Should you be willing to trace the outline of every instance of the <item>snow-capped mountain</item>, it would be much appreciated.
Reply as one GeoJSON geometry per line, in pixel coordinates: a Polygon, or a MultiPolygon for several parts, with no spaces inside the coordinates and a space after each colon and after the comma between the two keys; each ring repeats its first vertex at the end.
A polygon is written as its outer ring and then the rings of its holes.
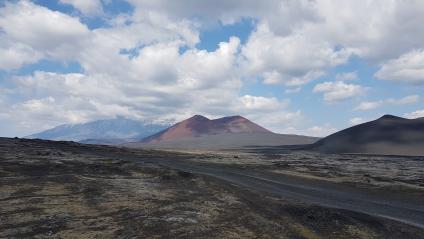
{"type": "Polygon", "coordinates": [[[79,124],[64,124],[26,137],[29,138],[37,138],[51,140],[61,140],[99,142],[103,141],[108,142],[128,142],[133,140],[136,141],[161,131],[169,127],[169,124],[158,124],[138,121],[122,117],[118,117],[113,119],[98,120],[79,124]]]}

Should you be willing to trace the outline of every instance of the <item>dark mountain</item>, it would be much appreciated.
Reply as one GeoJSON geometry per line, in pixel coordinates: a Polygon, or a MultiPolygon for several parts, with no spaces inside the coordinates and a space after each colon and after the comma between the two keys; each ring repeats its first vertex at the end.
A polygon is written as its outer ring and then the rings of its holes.
{"type": "Polygon", "coordinates": [[[370,154],[393,155],[399,155],[424,156],[424,118],[408,119],[390,115],[386,115],[376,120],[351,127],[333,134],[322,139],[306,148],[326,153],[347,153],[370,154]]]}
{"type": "Polygon", "coordinates": [[[270,131],[260,126],[241,116],[232,116],[211,120],[203,116],[196,115],[188,119],[180,122],[154,135],[148,137],[140,142],[130,143],[125,145],[132,147],[157,148],[176,149],[224,149],[243,148],[251,146],[272,146],[315,143],[318,138],[304,136],[277,134],[270,131]]]}
{"type": "Polygon", "coordinates": [[[114,119],[110,119],[93,121],[81,124],[69,124],[61,125],[56,127],[33,135],[27,136],[27,138],[37,138],[51,140],[60,140],[81,141],[87,143],[116,144],[115,142],[121,143],[140,140],[148,136],[156,133],[170,126],[167,124],[154,124],[128,119],[122,117],[118,117],[114,119]]]}

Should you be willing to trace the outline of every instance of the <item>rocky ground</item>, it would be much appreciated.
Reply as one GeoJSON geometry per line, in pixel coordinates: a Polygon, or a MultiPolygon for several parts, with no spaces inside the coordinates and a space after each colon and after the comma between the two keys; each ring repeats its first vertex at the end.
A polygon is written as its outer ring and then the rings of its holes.
{"type": "MultiPolygon", "coordinates": [[[[293,159],[282,166],[282,156],[267,156],[263,154],[250,154],[247,158],[235,153],[217,154],[194,154],[136,150],[101,146],[92,146],[66,142],[56,142],[1,138],[0,143],[0,238],[424,238],[424,230],[396,222],[353,212],[326,208],[294,202],[235,186],[211,177],[192,174],[188,172],[174,170],[161,166],[155,162],[161,159],[175,158],[200,162],[226,163],[240,167],[254,167],[277,171],[282,170],[318,177],[325,177],[315,172],[322,166],[317,166],[312,169],[304,170],[296,163],[303,159],[293,159]],[[246,163],[242,165],[242,157],[246,163]]],[[[418,179],[414,181],[413,186],[422,187],[418,179]]],[[[401,182],[409,184],[408,177],[401,182]]]]}
{"type": "Polygon", "coordinates": [[[424,157],[414,157],[366,155],[356,155],[322,154],[318,153],[301,151],[271,150],[264,150],[233,151],[216,152],[210,151],[206,152],[192,151],[193,155],[199,155],[191,158],[192,162],[203,162],[229,166],[237,168],[244,168],[255,169],[272,173],[298,176],[352,185],[356,187],[360,187],[394,191],[395,192],[410,193],[415,195],[424,196],[424,157]]]}

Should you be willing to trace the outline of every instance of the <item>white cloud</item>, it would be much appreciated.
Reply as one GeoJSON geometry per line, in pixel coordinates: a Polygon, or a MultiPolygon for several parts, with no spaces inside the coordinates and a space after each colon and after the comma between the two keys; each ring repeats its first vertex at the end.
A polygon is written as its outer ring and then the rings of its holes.
{"type": "Polygon", "coordinates": [[[384,103],[384,101],[365,101],[367,102],[362,102],[354,109],[356,110],[360,110],[364,111],[371,110],[381,107],[384,103]]]}
{"type": "Polygon", "coordinates": [[[213,22],[220,22],[224,24],[231,24],[245,17],[260,19],[256,30],[249,38],[248,43],[242,48],[243,63],[244,69],[241,70],[246,77],[262,77],[265,84],[284,84],[290,86],[296,86],[305,84],[324,75],[324,70],[332,66],[345,63],[351,53],[345,49],[335,50],[334,46],[324,41],[311,42],[304,34],[290,34],[298,27],[309,21],[314,21],[318,19],[315,6],[308,1],[268,1],[264,2],[232,0],[228,1],[215,1],[211,3],[192,1],[180,1],[174,4],[167,1],[129,1],[136,6],[136,16],[161,13],[173,19],[195,19],[203,27],[213,22]]]}
{"type": "Polygon", "coordinates": [[[424,2],[419,0],[403,1],[386,1],[382,0],[372,1],[363,1],[359,2],[354,0],[346,1],[319,0],[310,2],[315,5],[319,16],[323,18],[323,21],[315,22],[305,26],[305,31],[308,31],[314,41],[318,39],[325,39],[332,42],[355,50],[356,54],[369,59],[382,60],[400,55],[412,49],[421,47],[424,37],[424,33],[420,30],[422,21],[424,21],[424,17],[422,13],[424,9],[424,2]]]}
{"type": "Polygon", "coordinates": [[[70,16],[57,11],[52,11],[44,7],[39,6],[27,1],[21,1],[15,4],[6,3],[5,7],[0,9],[0,25],[4,34],[5,34],[12,39],[38,48],[46,48],[53,51],[56,48],[65,47],[64,45],[76,44],[83,37],[89,33],[87,27],[79,21],[79,19],[70,16]]]}
{"type": "Polygon", "coordinates": [[[338,129],[334,127],[329,123],[328,123],[321,125],[316,125],[309,127],[305,127],[304,121],[305,123],[305,121],[303,117],[296,119],[302,121],[302,123],[295,125],[292,124],[282,130],[283,133],[288,134],[304,135],[316,137],[325,137],[329,135],[338,131],[338,129]]]}
{"type": "Polygon", "coordinates": [[[175,19],[198,19],[199,23],[222,22],[226,24],[235,22],[244,17],[249,17],[255,19],[261,24],[266,25],[275,36],[282,37],[288,37],[292,35],[299,35],[306,39],[319,45],[327,43],[331,49],[340,47],[351,50],[362,57],[380,60],[396,57],[412,49],[420,48],[424,39],[424,34],[422,29],[424,2],[419,0],[401,1],[396,0],[388,1],[384,0],[366,1],[347,0],[343,1],[321,0],[312,1],[304,0],[291,0],[281,1],[277,0],[261,1],[229,0],[219,0],[211,2],[185,0],[173,1],[159,0],[155,1],[143,0],[130,0],[140,15],[145,15],[151,12],[161,13],[175,19]]]}
{"type": "Polygon", "coordinates": [[[395,81],[403,82],[415,84],[424,84],[424,50],[415,50],[400,56],[399,58],[390,60],[386,62],[382,65],[380,70],[375,74],[376,77],[381,79],[395,81]]]}
{"type": "Polygon", "coordinates": [[[404,114],[405,117],[413,119],[418,118],[424,117],[424,108],[423,110],[419,110],[409,113],[404,114]]]}
{"type": "Polygon", "coordinates": [[[116,56],[117,62],[105,62],[105,66],[90,67],[88,72],[84,74],[62,74],[47,72],[36,72],[31,76],[17,78],[16,80],[21,90],[26,90],[25,94],[29,96],[51,95],[56,97],[67,98],[77,97],[104,105],[113,104],[129,107],[135,112],[143,112],[144,117],[164,116],[172,108],[178,108],[178,111],[189,108],[194,111],[202,107],[224,104],[228,101],[232,101],[237,94],[241,84],[237,76],[233,72],[239,42],[238,38],[231,38],[229,42],[223,42],[215,52],[209,52],[192,49],[180,55],[178,51],[178,45],[172,44],[154,44],[141,49],[139,55],[131,59],[124,56],[116,56]],[[124,69],[116,69],[112,64],[116,66],[125,65],[124,69]]]}
{"type": "Polygon", "coordinates": [[[300,126],[303,121],[304,121],[302,113],[299,111],[295,112],[291,112],[287,110],[289,104],[289,100],[279,100],[273,97],[267,97],[247,95],[243,95],[233,102],[231,106],[231,110],[236,113],[247,117],[257,123],[258,123],[266,128],[279,133],[287,133],[287,130],[291,127],[300,126]]]}
{"type": "MultiPolygon", "coordinates": [[[[19,43],[15,43],[9,39],[4,38],[0,40],[0,70],[7,70],[7,71],[20,68],[22,65],[27,64],[34,63],[42,58],[42,54],[29,46],[19,43]]],[[[0,35],[1,38],[1,32],[0,35]]]]}
{"type": "Polygon", "coordinates": [[[337,74],[335,78],[336,78],[336,81],[343,81],[358,80],[358,77],[356,72],[344,72],[346,73],[341,73],[337,74]]]}
{"type": "Polygon", "coordinates": [[[354,109],[364,111],[373,110],[383,106],[390,105],[405,105],[417,103],[420,99],[421,98],[417,95],[409,95],[411,96],[407,96],[400,99],[390,99],[375,101],[368,101],[362,102],[354,109]]]}
{"type": "Polygon", "coordinates": [[[130,0],[128,1],[136,7],[137,15],[143,15],[152,12],[163,14],[175,19],[187,18],[192,19],[192,18],[199,19],[201,23],[207,26],[215,23],[219,21],[225,24],[231,24],[238,21],[243,18],[248,17],[256,19],[261,19],[266,18],[267,22],[271,23],[280,33],[287,33],[295,26],[299,26],[303,22],[307,20],[311,21],[316,19],[312,3],[311,5],[308,0],[285,1],[275,0],[262,1],[228,0],[217,0],[212,2],[204,1],[196,1],[186,0],[176,1],[158,0],[154,1],[146,0],[130,0]],[[277,14],[275,17],[271,12],[277,14]]]}
{"type": "Polygon", "coordinates": [[[86,15],[97,15],[102,14],[103,11],[102,4],[101,0],[59,0],[60,3],[72,5],[73,7],[77,9],[82,13],[86,15]]]}
{"type": "Polygon", "coordinates": [[[242,50],[242,54],[245,60],[244,64],[246,68],[247,73],[253,76],[263,76],[265,84],[284,84],[288,86],[297,86],[305,84],[324,75],[324,70],[329,67],[338,65],[346,62],[350,54],[349,52],[343,49],[339,50],[334,50],[332,46],[324,42],[317,42],[311,41],[303,35],[297,34],[286,36],[279,36],[272,32],[267,24],[260,24],[255,32],[253,32],[248,41],[242,50]]]}
{"type": "Polygon", "coordinates": [[[349,123],[352,125],[356,125],[361,124],[365,122],[366,122],[366,120],[360,117],[355,117],[351,119],[350,118],[349,123]]]}
{"type": "MultiPolygon", "coordinates": [[[[0,9],[0,70],[13,70],[45,58],[57,62],[75,62],[82,66],[82,73],[36,72],[27,76],[13,77],[17,85],[15,95],[10,97],[18,100],[8,106],[9,112],[12,108],[17,112],[11,115],[18,122],[28,119],[34,119],[34,124],[43,125],[87,120],[119,114],[135,118],[162,118],[178,120],[196,113],[215,115],[242,114],[280,132],[297,129],[303,117],[301,111],[287,111],[287,101],[273,97],[240,95],[244,79],[261,78],[265,84],[282,84],[296,89],[325,75],[328,69],[345,64],[353,54],[372,63],[383,63],[381,71],[388,76],[401,76],[411,82],[421,82],[420,73],[422,50],[424,39],[422,28],[424,3],[416,0],[406,1],[386,1],[382,0],[361,2],[350,0],[341,2],[326,0],[311,1],[307,0],[265,1],[220,0],[211,2],[186,0],[176,1],[129,0],[135,7],[134,11],[107,19],[110,25],[91,30],[76,16],[72,16],[40,6],[30,1],[8,1],[0,9]],[[216,51],[207,51],[196,49],[200,31],[214,26],[218,23],[231,24],[242,19],[254,22],[255,28],[243,46],[237,38],[221,43],[216,51]],[[52,104],[51,111],[58,112],[48,119],[39,111],[29,110],[25,107],[52,104]],[[394,69],[399,62],[406,62],[401,69],[394,69]],[[54,103],[48,101],[49,97],[54,98],[54,103]]],[[[365,91],[363,86],[345,83],[358,77],[354,71],[335,76],[338,82],[326,82],[315,86],[314,92],[323,92],[325,101],[334,102],[354,97],[365,91]]],[[[101,6],[100,1],[60,0],[72,5],[87,17],[98,14],[96,6],[101,6]]]]}
{"type": "Polygon", "coordinates": [[[78,52],[82,49],[90,34],[88,28],[83,24],[78,19],[65,14],[42,7],[28,1],[20,1],[15,4],[7,2],[3,8],[0,8],[0,43],[0,68],[5,70],[16,69],[27,63],[33,63],[42,58],[55,58],[61,60],[69,60],[74,58],[78,52]],[[11,61],[6,60],[11,56],[11,61]]]}
{"type": "Polygon", "coordinates": [[[409,95],[411,96],[407,96],[400,99],[391,99],[385,100],[388,102],[386,103],[397,105],[405,105],[417,103],[420,99],[421,98],[417,95],[409,95]]]}
{"type": "Polygon", "coordinates": [[[328,123],[321,126],[314,126],[309,128],[305,131],[305,135],[320,137],[325,137],[329,135],[338,131],[337,129],[331,126],[332,125],[328,123]]]}
{"type": "Polygon", "coordinates": [[[8,117],[9,121],[14,122],[22,129],[29,131],[33,131],[35,129],[47,129],[62,122],[68,122],[72,123],[79,122],[84,120],[82,114],[83,110],[79,109],[78,112],[69,109],[70,105],[70,101],[66,102],[69,104],[63,105],[59,103],[54,97],[49,96],[49,97],[27,100],[12,106],[8,117]]]}
{"type": "Polygon", "coordinates": [[[298,87],[294,88],[289,88],[284,91],[286,94],[292,94],[300,92],[302,88],[301,87],[298,87]]]}
{"type": "Polygon", "coordinates": [[[248,76],[259,76],[264,78],[264,83],[269,84],[302,85],[320,77],[329,68],[345,63],[352,54],[379,62],[392,57],[396,57],[412,49],[421,47],[424,40],[424,34],[421,30],[421,24],[424,20],[422,12],[424,5],[423,1],[372,1],[364,2],[352,1],[334,2],[329,0],[309,1],[269,1],[265,2],[232,0],[234,1],[216,1],[212,4],[188,1],[171,4],[166,1],[132,1],[140,9],[162,12],[175,18],[190,18],[197,17],[207,21],[220,21],[226,23],[234,22],[243,17],[251,17],[258,20],[257,30],[250,36],[247,44],[243,48],[243,55],[246,60],[247,72],[248,76]]]}
{"type": "Polygon", "coordinates": [[[347,84],[343,82],[339,81],[335,82],[325,82],[318,84],[313,88],[313,92],[318,93],[324,93],[324,100],[329,103],[333,103],[346,100],[362,94],[367,90],[363,87],[359,85],[351,84],[347,84]]]}
{"type": "MultiPolygon", "coordinates": [[[[298,122],[301,116],[300,112],[291,112],[286,110],[289,101],[270,97],[254,96],[250,95],[238,96],[239,90],[242,85],[237,74],[233,69],[237,61],[237,53],[240,46],[239,38],[232,38],[227,42],[222,42],[216,51],[210,52],[194,49],[188,50],[181,54],[178,51],[178,44],[164,44],[158,43],[143,47],[137,55],[130,59],[126,56],[117,58],[115,65],[126,65],[126,71],[117,71],[111,64],[109,68],[101,68],[102,72],[98,72],[96,67],[90,67],[88,72],[63,74],[48,72],[35,72],[33,75],[15,78],[15,83],[19,86],[18,90],[27,96],[41,99],[53,97],[55,107],[42,112],[58,112],[58,114],[52,114],[48,120],[41,112],[30,110],[22,104],[18,104],[13,107],[15,120],[31,118],[31,122],[40,124],[53,126],[58,122],[69,123],[82,122],[91,119],[112,117],[118,114],[131,118],[154,120],[166,120],[177,121],[189,117],[194,114],[203,114],[213,116],[221,116],[237,114],[243,115],[273,130],[281,131],[294,122],[298,122]],[[120,77],[119,82],[113,76],[120,77]],[[267,116],[273,113],[273,117],[267,116]]],[[[23,125],[29,125],[28,121],[23,121],[23,125]]]]}
{"type": "Polygon", "coordinates": [[[281,102],[279,101],[275,98],[269,98],[257,96],[245,95],[241,97],[240,96],[239,100],[243,108],[251,110],[260,111],[279,110],[277,109],[284,108],[289,103],[287,102],[281,102]]]}
{"type": "MultiPolygon", "coordinates": [[[[293,12],[297,12],[301,9],[300,19],[294,17],[295,23],[288,21],[284,24],[272,20],[272,16],[281,16],[279,7],[269,12],[274,12],[260,18],[258,28],[251,36],[243,51],[250,67],[250,73],[264,77],[264,82],[270,84],[302,85],[320,77],[329,68],[345,63],[353,54],[365,59],[370,59],[375,62],[383,62],[387,59],[396,57],[414,49],[421,48],[424,41],[424,33],[421,29],[424,18],[424,1],[369,1],[365,2],[349,1],[336,2],[328,0],[320,0],[316,1],[302,1],[299,8],[293,8],[293,12]]],[[[402,72],[402,76],[406,73],[407,79],[414,82],[421,81],[422,74],[417,74],[420,69],[410,69],[411,73],[402,72]]],[[[290,7],[290,3],[283,6],[290,7]]]]}

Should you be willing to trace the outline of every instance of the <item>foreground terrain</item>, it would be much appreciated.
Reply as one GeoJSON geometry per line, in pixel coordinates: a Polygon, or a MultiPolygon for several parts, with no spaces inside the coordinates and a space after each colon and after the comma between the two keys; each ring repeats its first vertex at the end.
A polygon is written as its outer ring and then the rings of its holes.
{"type": "Polygon", "coordinates": [[[142,150],[61,142],[0,138],[0,238],[424,238],[424,211],[422,203],[423,189],[423,160],[419,158],[406,158],[368,157],[276,152],[266,149],[249,152],[211,152],[181,153],[142,150]]]}

